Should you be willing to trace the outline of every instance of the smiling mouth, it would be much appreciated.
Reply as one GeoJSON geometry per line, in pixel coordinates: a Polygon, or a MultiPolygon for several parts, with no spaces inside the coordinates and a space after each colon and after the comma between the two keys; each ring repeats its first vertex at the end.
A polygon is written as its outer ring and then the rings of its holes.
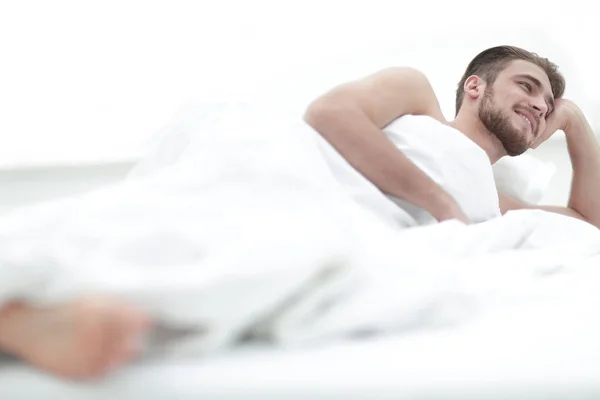
{"type": "Polygon", "coordinates": [[[534,132],[534,127],[532,121],[527,117],[523,114],[520,113],[516,111],[516,115],[517,114],[527,122],[530,128],[531,132],[534,132]]]}

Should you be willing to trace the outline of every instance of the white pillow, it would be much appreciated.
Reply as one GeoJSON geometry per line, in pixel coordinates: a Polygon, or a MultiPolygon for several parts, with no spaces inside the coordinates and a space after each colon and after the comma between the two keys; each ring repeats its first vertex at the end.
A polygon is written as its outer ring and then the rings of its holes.
{"type": "Polygon", "coordinates": [[[507,156],[502,158],[493,165],[493,171],[497,189],[502,193],[527,203],[534,204],[539,204],[547,192],[551,181],[557,170],[556,165],[527,154],[514,157],[507,156]]]}

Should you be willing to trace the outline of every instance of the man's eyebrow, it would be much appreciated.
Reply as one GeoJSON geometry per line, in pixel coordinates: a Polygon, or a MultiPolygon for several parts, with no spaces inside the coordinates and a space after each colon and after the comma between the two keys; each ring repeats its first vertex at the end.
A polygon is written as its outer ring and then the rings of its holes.
{"type": "MultiPolygon", "coordinates": [[[[540,91],[543,91],[542,83],[538,79],[531,75],[527,74],[519,74],[521,75],[517,75],[517,78],[527,79],[533,82],[535,86],[537,86],[540,91]]],[[[554,110],[555,106],[554,100],[552,96],[548,95],[547,95],[545,99],[548,104],[550,108],[549,113],[550,113],[554,110]]]]}

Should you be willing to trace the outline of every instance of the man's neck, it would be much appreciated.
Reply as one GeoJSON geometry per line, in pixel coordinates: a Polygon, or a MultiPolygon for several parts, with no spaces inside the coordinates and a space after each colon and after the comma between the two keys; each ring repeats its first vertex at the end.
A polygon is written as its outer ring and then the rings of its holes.
{"type": "Polygon", "coordinates": [[[461,132],[475,143],[486,152],[492,164],[499,160],[504,155],[501,142],[483,125],[479,119],[465,113],[463,114],[459,114],[455,120],[449,122],[450,125],[461,132]]]}

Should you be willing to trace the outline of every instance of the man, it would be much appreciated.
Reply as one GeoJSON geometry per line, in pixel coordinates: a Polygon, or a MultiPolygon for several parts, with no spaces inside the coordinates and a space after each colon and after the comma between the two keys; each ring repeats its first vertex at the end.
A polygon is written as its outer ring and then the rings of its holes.
{"type": "MultiPolygon", "coordinates": [[[[388,68],[363,79],[339,85],[313,102],[306,111],[305,120],[327,140],[345,159],[383,192],[404,200],[427,211],[437,220],[457,219],[470,222],[464,211],[451,195],[420,169],[391,143],[381,130],[403,115],[425,115],[458,129],[486,152],[492,164],[505,155],[516,156],[531,148],[536,148],[558,130],[564,130],[574,173],[568,207],[540,206],[536,208],[579,218],[600,228],[600,147],[582,111],[571,101],[562,98],[565,86],[564,79],[554,64],[534,53],[512,46],[498,46],[483,51],[470,62],[458,86],[456,98],[456,115],[454,121],[446,121],[428,79],[420,71],[407,67],[388,68]]],[[[498,193],[501,212],[534,207],[498,193]]]]}
{"type": "MultiPolygon", "coordinates": [[[[455,121],[447,122],[443,117],[436,98],[425,76],[412,68],[389,68],[359,81],[342,84],[315,101],[306,112],[306,121],[318,131],[358,170],[384,192],[406,200],[427,210],[439,221],[456,218],[467,222],[467,217],[455,200],[392,145],[382,132],[383,128],[399,117],[410,114],[430,116],[459,130],[484,149],[492,163],[504,155],[515,155],[540,144],[560,128],[565,131],[575,173],[569,207],[541,207],[548,210],[575,216],[600,227],[600,150],[592,132],[581,111],[572,102],[560,99],[564,90],[564,82],[552,64],[526,51],[510,47],[498,47],[483,52],[471,62],[460,84],[457,97],[457,115],[455,121]]],[[[150,328],[153,322],[142,311],[112,300],[90,297],[69,304],[46,308],[40,308],[16,301],[0,308],[0,351],[6,351],[33,365],[57,376],[79,379],[98,377],[132,359],[138,350],[137,342],[150,328]]],[[[500,195],[502,211],[529,206],[500,195]]]]}

